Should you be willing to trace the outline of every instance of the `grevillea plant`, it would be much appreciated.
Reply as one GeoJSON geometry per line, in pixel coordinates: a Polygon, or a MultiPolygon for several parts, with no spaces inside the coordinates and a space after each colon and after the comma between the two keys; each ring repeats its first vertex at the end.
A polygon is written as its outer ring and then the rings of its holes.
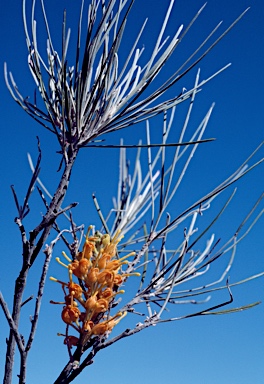
{"type": "Polygon", "coordinates": [[[11,384],[16,347],[20,355],[19,384],[26,383],[27,358],[35,336],[48,269],[55,245],[62,240],[65,246],[62,258],[55,258],[62,267],[60,276],[51,277],[62,294],[62,301],[50,303],[61,305],[61,321],[64,328],[61,332],[69,357],[54,383],[70,383],[91,363],[97,353],[121,339],[132,335],[157,324],[202,315],[229,313],[249,308],[259,303],[246,304],[241,308],[221,309],[233,301],[231,287],[262,275],[262,273],[231,284],[228,280],[228,274],[235,256],[237,244],[246,236],[263,213],[260,209],[261,196],[238,228],[224,244],[211,232],[213,225],[223,213],[234,196],[234,191],[209,223],[203,225],[203,220],[217,196],[263,161],[259,156],[259,146],[233,174],[205,195],[183,208],[172,204],[185,177],[190,163],[197,149],[213,139],[203,137],[214,106],[212,105],[200,123],[192,121],[192,112],[196,95],[206,83],[229,66],[223,68],[204,80],[198,68],[193,87],[187,90],[183,88],[173,97],[166,96],[168,90],[177,85],[215,46],[241,18],[246,11],[226,30],[209,43],[220,27],[220,22],[194,52],[164,79],[159,74],[204,8],[200,9],[186,28],[181,25],[170,39],[164,35],[175,0],[170,0],[156,43],[149,57],[144,60],[144,48],[139,48],[146,21],[142,26],[124,61],[119,59],[123,35],[134,0],[91,0],[88,5],[88,17],[86,31],[84,26],[85,0],[81,1],[75,58],[68,57],[70,34],[66,27],[66,10],[64,14],[62,33],[62,55],[58,53],[53,43],[43,0],[32,0],[31,17],[27,14],[26,0],[23,0],[23,20],[28,52],[28,66],[41,99],[39,104],[35,93],[33,100],[22,96],[12,74],[5,65],[6,84],[15,101],[33,118],[56,137],[60,157],[60,180],[55,191],[51,194],[39,178],[41,158],[40,141],[38,146],[39,156],[36,164],[29,158],[32,175],[24,201],[20,205],[14,186],[12,190],[18,214],[15,220],[20,232],[22,244],[22,263],[15,285],[12,311],[1,293],[0,302],[10,328],[6,354],[4,384],[11,384]],[[114,206],[106,216],[102,211],[95,194],[93,197],[99,220],[89,227],[85,236],[84,225],[77,225],[74,218],[75,203],[63,207],[73,167],[81,148],[98,147],[120,147],[119,178],[114,206]],[[23,298],[30,270],[44,248],[45,258],[37,292],[37,297],[28,335],[22,335],[20,329],[21,308],[30,300],[23,298]],[[101,136],[144,121],[146,125],[146,142],[126,146],[122,139],[119,145],[102,144],[101,136]],[[46,211],[35,228],[28,231],[24,219],[30,212],[30,198],[35,186],[38,190],[46,211]],[[35,20],[35,7],[40,2],[47,35],[47,58],[41,55],[37,42],[37,24],[35,20]],[[162,142],[154,144],[151,136],[149,119],[158,115],[163,116],[162,142]],[[175,121],[176,107],[183,102],[187,105],[187,111],[176,142],[170,140],[172,131],[175,138],[175,121]],[[216,279],[210,279],[210,266],[226,254],[230,256],[224,271],[216,279]],[[208,305],[210,295],[218,290],[227,290],[228,298],[216,305],[208,305]],[[186,313],[177,316],[174,309],[185,303],[203,304],[202,309],[192,312],[187,305],[186,313]],[[137,151],[133,167],[127,160],[126,147],[135,147],[137,151]],[[129,328],[122,326],[124,316],[139,319],[129,328]],[[134,292],[125,293],[125,287],[132,282],[134,292]],[[201,275],[206,280],[199,284],[201,275]],[[198,301],[200,295],[207,298],[198,301]],[[142,156],[142,148],[147,148],[142,156]]]}
{"type": "Polygon", "coordinates": [[[116,295],[124,293],[120,288],[124,280],[130,275],[141,276],[138,272],[132,273],[121,273],[120,269],[123,265],[128,264],[127,258],[136,254],[133,252],[121,258],[117,258],[117,245],[121,240],[118,233],[111,239],[108,233],[103,235],[97,231],[92,237],[87,234],[82,251],[72,260],[63,252],[65,258],[70,264],[66,265],[58,258],[56,259],[59,263],[68,269],[70,282],[66,283],[51,277],[50,279],[61,284],[65,295],[65,302],[61,303],[51,302],[55,304],[66,304],[63,308],[61,316],[63,321],[68,325],[70,325],[80,334],[79,338],[66,335],[65,342],[70,348],[79,344],[82,347],[86,345],[94,335],[103,335],[107,332],[111,331],[116,324],[126,315],[126,312],[119,312],[111,317],[105,315],[110,309],[112,303],[116,295]],[[80,284],[73,283],[73,275],[79,279],[80,284]],[[78,308],[78,302],[84,310],[82,312],[78,308]]]}

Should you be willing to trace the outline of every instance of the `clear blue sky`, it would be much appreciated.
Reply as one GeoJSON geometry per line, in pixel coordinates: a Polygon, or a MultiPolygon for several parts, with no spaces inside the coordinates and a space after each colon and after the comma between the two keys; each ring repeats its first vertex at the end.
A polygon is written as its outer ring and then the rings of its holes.
{"type": "MultiPolygon", "coordinates": [[[[226,27],[249,5],[250,11],[201,64],[201,75],[205,78],[229,62],[233,65],[218,77],[205,86],[195,108],[195,116],[199,119],[205,114],[213,101],[216,105],[205,137],[216,137],[217,141],[202,148],[195,159],[189,178],[195,183],[186,185],[188,199],[196,201],[205,186],[213,187],[238,167],[263,139],[264,110],[263,105],[264,31],[263,27],[264,5],[262,0],[209,0],[206,8],[164,71],[165,77],[202,39],[222,19],[226,27]]],[[[251,310],[234,315],[195,318],[152,328],[115,344],[97,355],[94,363],[74,382],[79,383],[95,383],[138,384],[168,382],[186,384],[262,384],[264,375],[264,308],[263,304],[251,310]]],[[[11,303],[14,279],[19,271],[21,255],[19,233],[13,221],[16,212],[10,188],[13,183],[21,200],[24,196],[30,174],[25,153],[30,152],[33,158],[37,158],[36,135],[40,137],[43,154],[41,177],[52,192],[59,178],[55,171],[58,165],[57,148],[51,135],[27,116],[13,101],[5,87],[2,75],[0,82],[1,102],[0,106],[2,143],[1,150],[1,221],[2,267],[0,271],[1,289],[7,301],[11,303]]],[[[106,175],[113,175],[118,166],[118,150],[107,150],[103,153],[101,149],[82,152],[73,174],[72,183],[66,202],[79,201],[80,205],[76,210],[76,220],[87,225],[97,221],[90,195],[95,192],[105,208],[109,207],[116,191],[114,175],[109,180],[106,175]]],[[[67,361],[67,350],[55,333],[63,330],[58,309],[48,303],[50,299],[59,299],[61,289],[48,280],[37,335],[29,360],[27,383],[51,384],[67,361]]],[[[22,25],[21,4],[16,0],[2,1],[0,19],[1,38],[0,45],[0,67],[6,61],[23,95],[32,94],[33,84],[27,69],[27,55],[22,25]]],[[[222,222],[216,226],[215,231],[220,238],[229,231],[230,236],[263,190],[263,165],[239,182],[237,196],[222,222]]],[[[236,260],[230,274],[232,283],[264,270],[263,256],[263,217],[254,231],[239,246],[236,260]]],[[[147,51],[153,45],[169,0],[136,0],[128,27],[127,44],[136,28],[149,16],[146,32],[139,44],[145,45],[147,51]]],[[[46,6],[53,36],[59,51],[62,12],[65,7],[68,11],[68,22],[73,30],[77,19],[80,1],[60,0],[52,1],[46,0],[46,6]]],[[[169,36],[182,22],[185,26],[204,1],[178,0],[175,5],[167,33],[169,36]]],[[[233,289],[235,299],[233,307],[264,299],[264,278],[233,289]]],[[[143,126],[108,136],[108,142],[118,143],[120,137],[124,137],[127,143],[132,144],[145,135],[143,126]]],[[[8,328],[4,316],[0,313],[0,357],[4,356],[8,328]]],[[[28,223],[28,227],[37,220],[43,207],[36,193],[32,201],[32,218],[28,223]]],[[[53,260],[49,274],[62,278],[63,273],[53,260]]],[[[26,297],[34,293],[34,276],[29,281],[26,297]]],[[[28,315],[23,320],[21,332],[28,330],[28,315]]],[[[187,87],[194,81],[195,69],[186,80],[187,87]]],[[[180,92],[177,87],[169,91],[171,96],[180,92]]],[[[30,314],[32,310],[29,303],[26,313],[30,314]]],[[[3,370],[3,361],[1,357],[0,376],[3,370]]],[[[62,249],[60,245],[55,253],[59,255],[62,249]]],[[[33,266],[37,270],[41,264],[33,266]]],[[[45,38],[42,42],[45,51],[45,38]]],[[[42,21],[39,26],[41,32],[42,21]]]]}

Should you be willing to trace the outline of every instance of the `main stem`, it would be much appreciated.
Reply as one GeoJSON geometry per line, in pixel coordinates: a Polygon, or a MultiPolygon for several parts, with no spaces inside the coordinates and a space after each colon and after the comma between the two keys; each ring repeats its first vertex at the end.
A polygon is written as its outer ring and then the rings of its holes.
{"type": "MultiPolygon", "coordinates": [[[[17,329],[19,325],[23,295],[26,285],[27,278],[29,270],[39,254],[49,235],[55,220],[49,219],[54,213],[58,213],[63,202],[67,191],[72,169],[78,153],[78,147],[71,147],[70,155],[66,164],[58,186],[53,198],[50,204],[46,214],[43,219],[42,224],[46,219],[48,224],[40,231],[36,231],[37,227],[32,231],[33,235],[30,240],[23,244],[23,262],[21,270],[15,283],[12,317],[17,329]],[[37,242],[37,237],[40,232],[42,234],[37,242]]],[[[9,339],[7,341],[7,346],[4,377],[3,384],[12,384],[12,376],[14,364],[16,342],[12,329],[10,329],[9,339]]],[[[19,384],[25,384],[26,365],[22,364],[20,368],[19,384]]],[[[20,360],[26,362],[26,358],[29,351],[28,350],[23,353],[23,358],[20,360]]]]}

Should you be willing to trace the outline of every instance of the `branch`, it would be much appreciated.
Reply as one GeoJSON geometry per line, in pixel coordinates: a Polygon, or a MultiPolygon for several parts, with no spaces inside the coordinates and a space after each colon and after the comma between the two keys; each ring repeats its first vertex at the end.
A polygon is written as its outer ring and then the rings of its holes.
{"type": "Polygon", "coordinates": [[[35,334],[38,321],[41,304],[47,274],[50,262],[52,255],[53,245],[51,246],[46,246],[46,249],[44,250],[45,256],[45,261],[43,266],[42,271],[41,277],[39,283],[39,287],[36,299],[35,309],[33,318],[31,322],[31,329],[27,344],[26,345],[25,351],[28,353],[32,345],[32,344],[35,334]]]}
{"type": "Polygon", "coordinates": [[[2,308],[9,325],[10,329],[11,330],[12,330],[14,336],[18,347],[21,354],[22,353],[26,350],[25,349],[21,335],[20,335],[16,325],[14,322],[12,317],[9,311],[7,304],[4,299],[2,294],[0,290],[0,304],[2,308]]]}

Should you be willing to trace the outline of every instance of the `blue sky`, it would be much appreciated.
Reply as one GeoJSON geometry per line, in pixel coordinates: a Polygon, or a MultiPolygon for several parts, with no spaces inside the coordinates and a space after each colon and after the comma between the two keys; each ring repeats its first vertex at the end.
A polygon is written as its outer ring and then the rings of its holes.
{"type": "MultiPolygon", "coordinates": [[[[226,0],[209,0],[206,8],[169,63],[165,67],[162,76],[172,72],[174,67],[193,50],[220,20],[224,20],[223,28],[228,26],[243,10],[250,6],[250,10],[239,23],[201,63],[201,75],[204,79],[231,61],[232,66],[206,85],[197,99],[194,111],[194,123],[203,117],[212,102],[216,103],[205,137],[216,137],[216,141],[206,145],[197,153],[180,197],[181,201],[193,201],[225,178],[238,167],[263,139],[263,96],[264,40],[263,27],[264,5],[261,0],[230,1],[226,0]]],[[[75,383],[94,381],[98,384],[108,381],[117,384],[169,382],[187,384],[233,384],[262,383],[264,373],[264,334],[263,327],[264,313],[263,304],[253,309],[239,314],[195,318],[156,327],[119,342],[98,354],[93,365],[76,379],[75,383]]],[[[41,177],[51,192],[55,188],[58,178],[56,171],[58,164],[57,148],[52,136],[32,120],[14,103],[5,87],[3,76],[0,82],[1,102],[0,106],[2,139],[1,158],[1,207],[2,267],[0,271],[1,290],[10,305],[12,297],[13,281],[19,270],[20,250],[19,233],[13,221],[16,213],[9,185],[14,184],[19,197],[23,199],[30,173],[26,155],[29,151],[33,158],[37,157],[36,135],[40,137],[43,154],[41,177]]],[[[90,195],[95,191],[105,210],[110,209],[111,197],[115,195],[118,163],[118,150],[91,149],[82,152],[73,173],[72,184],[65,202],[80,201],[75,213],[77,222],[87,225],[97,220],[90,195]]],[[[55,333],[63,330],[58,309],[48,303],[50,299],[59,299],[61,289],[48,280],[43,302],[42,317],[39,323],[37,336],[29,358],[28,383],[52,383],[67,360],[67,350],[55,333]]],[[[27,55],[23,31],[20,4],[15,0],[11,0],[3,5],[0,20],[1,35],[0,50],[1,67],[6,60],[23,95],[32,94],[33,84],[27,69],[27,55]]],[[[257,199],[263,189],[263,165],[237,183],[238,190],[235,200],[215,230],[219,237],[225,237],[227,232],[231,235],[257,199]]],[[[154,43],[169,1],[136,0],[128,27],[124,50],[145,18],[149,16],[146,32],[139,44],[145,45],[147,54],[154,43]]],[[[230,274],[232,283],[264,270],[263,255],[263,217],[255,228],[239,247],[235,263],[230,274]]],[[[47,0],[46,6],[53,36],[59,51],[62,12],[65,7],[68,11],[68,22],[74,31],[80,1],[60,0],[55,2],[47,0]]],[[[174,8],[167,33],[171,35],[182,22],[185,26],[204,1],[177,0],[174,8]]],[[[263,278],[233,289],[235,307],[264,299],[264,282],[263,278]]],[[[145,138],[144,126],[140,126],[107,136],[108,143],[118,143],[121,136],[129,144],[137,143],[139,137],[145,138]]],[[[36,193],[31,201],[32,215],[27,223],[29,228],[37,221],[43,208],[36,193]]],[[[8,330],[5,318],[1,313],[0,345],[1,357],[5,351],[5,340],[8,330]]],[[[64,272],[53,259],[49,273],[62,278],[64,272]]],[[[26,332],[28,328],[27,322],[32,309],[29,304],[20,330],[26,332]]],[[[194,81],[196,69],[179,85],[189,87],[194,81]]],[[[34,293],[34,272],[27,289],[26,296],[34,293]]],[[[152,129],[153,141],[157,142],[159,136],[156,130],[152,129]]],[[[169,90],[170,97],[179,92],[179,87],[169,90]]],[[[160,125],[158,120],[151,122],[151,127],[160,125]]],[[[55,251],[56,256],[62,249],[61,244],[55,251]]],[[[129,150],[128,156],[134,157],[134,150],[129,150]]],[[[37,272],[40,262],[33,266],[37,272]]],[[[0,372],[2,376],[3,364],[1,360],[0,372]]]]}

